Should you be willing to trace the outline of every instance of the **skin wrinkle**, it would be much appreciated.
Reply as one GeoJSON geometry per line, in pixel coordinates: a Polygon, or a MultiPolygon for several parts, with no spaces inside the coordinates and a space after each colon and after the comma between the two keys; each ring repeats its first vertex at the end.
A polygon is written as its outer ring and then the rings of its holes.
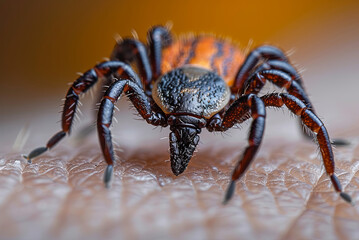
{"type": "MultiPolygon", "coordinates": [[[[318,192],[313,191],[318,184],[321,178],[326,176],[326,174],[323,168],[321,168],[321,173],[313,187],[312,191],[310,192],[303,208],[301,212],[295,218],[291,223],[287,229],[289,230],[284,233],[286,234],[283,234],[281,239],[288,239],[292,230],[295,229],[295,225],[300,221],[302,216],[305,214],[308,209],[308,204],[310,201],[313,195],[314,194],[318,192]]],[[[344,185],[343,183],[343,188],[345,188],[354,178],[355,174],[353,174],[350,179],[348,184],[344,185]]],[[[339,205],[335,205],[334,212],[336,211],[339,205]]],[[[339,169],[337,166],[336,171],[336,172],[341,169],[339,169]]],[[[337,217],[335,217],[334,220],[334,221],[339,218],[337,217]]],[[[340,235],[338,233],[337,237],[339,238],[340,235]]],[[[338,226],[334,224],[332,224],[335,226],[338,226]]],[[[337,175],[340,176],[341,176],[341,174],[337,175]]],[[[341,182],[345,183],[344,181],[341,182]]]]}
{"type": "MultiPolygon", "coordinates": [[[[272,224],[257,220],[269,214],[274,217],[273,221],[278,222],[291,220],[291,227],[296,228],[286,233],[282,228],[288,229],[288,225],[284,225],[267,237],[270,239],[292,237],[296,232],[309,212],[313,212],[312,193],[308,197],[308,201],[300,215],[287,212],[288,207],[302,202],[295,193],[293,202],[282,194],[288,191],[293,193],[285,181],[280,185],[274,183],[280,179],[276,175],[278,170],[283,172],[282,180],[293,178],[292,170],[299,166],[310,166],[295,164],[290,158],[301,163],[305,161],[316,166],[321,166],[321,162],[312,155],[316,148],[309,143],[305,143],[303,149],[309,152],[292,158],[297,155],[293,144],[286,148],[284,143],[274,149],[269,140],[265,141],[258,157],[244,177],[237,185],[236,195],[228,206],[221,206],[222,195],[228,181],[232,166],[241,153],[240,149],[234,147],[236,154],[227,151],[233,147],[227,149],[214,149],[208,153],[214,160],[209,161],[209,166],[206,161],[206,149],[201,149],[192,163],[184,174],[184,179],[172,176],[164,161],[166,154],[165,147],[163,153],[147,155],[145,151],[141,153],[127,148],[125,153],[116,152],[120,157],[121,161],[116,164],[115,171],[116,177],[125,166],[124,179],[116,179],[109,194],[114,194],[123,200],[118,203],[119,210],[115,215],[118,221],[130,220],[137,216],[149,216],[150,202],[155,202],[159,195],[162,199],[159,204],[167,202],[166,206],[172,209],[167,211],[181,212],[185,215],[186,208],[181,200],[173,194],[177,191],[176,183],[180,180],[184,195],[182,199],[187,199],[187,204],[191,202],[189,210],[193,207],[200,208],[194,212],[196,217],[188,222],[190,229],[210,227],[210,230],[201,233],[203,237],[210,236],[219,236],[218,228],[211,227],[220,220],[226,222],[225,218],[220,217],[222,213],[229,212],[235,206],[239,204],[239,213],[232,212],[230,219],[238,215],[247,219],[244,226],[251,225],[245,230],[257,237],[262,237],[263,232],[257,232],[257,226],[265,230],[272,224]],[[128,178],[133,167],[137,168],[135,178],[145,175],[151,179],[148,183],[140,181],[134,182],[132,178],[128,178]],[[250,190],[263,181],[267,187],[263,193],[250,190]],[[133,201],[131,195],[140,190],[146,190],[139,195],[133,205],[125,205],[133,201]],[[169,180],[162,188],[158,183],[159,176],[169,180]],[[200,190],[203,181],[207,181],[211,188],[204,191],[200,190]],[[216,192],[214,200],[207,197],[216,192]],[[262,158],[267,151],[271,153],[268,157],[262,158]],[[154,162],[145,160],[145,159],[159,159],[154,162]],[[136,186],[130,195],[128,191],[136,186]],[[213,209],[212,203],[219,205],[213,209]],[[164,194],[170,197],[164,200],[164,194]],[[267,208],[271,206],[276,206],[272,209],[267,208]],[[222,157],[216,160],[216,156],[222,157]],[[284,150],[279,153],[280,149],[284,150]]],[[[50,212],[55,213],[54,221],[49,223],[52,227],[52,233],[68,228],[68,224],[61,222],[77,216],[81,211],[75,210],[75,206],[86,199],[92,199],[87,208],[92,209],[100,199],[106,199],[107,194],[101,197],[98,193],[104,192],[102,188],[92,189],[90,182],[96,183],[97,188],[101,186],[102,171],[105,165],[100,158],[100,154],[86,158],[86,153],[74,154],[72,160],[60,154],[67,152],[60,147],[51,152],[51,156],[61,156],[54,158],[49,158],[45,155],[34,162],[35,167],[31,167],[32,174],[25,177],[26,186],[30,188],[32,183],[39,176],[43,178],[51,177],[52,181],[46,182],[47,186],[51,186],[58,177],[52,170],[56,171],[56,167],[65,167],[73,176],[69,178],[69,183],[75,184],[67,194],[56,200],[57,204],[50,212]],[[89,195],[79,194],[78,190],[90,187],[89,195]],[[92,169],[94,172],[91,177],[85,176],[88,180],[84,181],[81,175],[90,173],[92,169]],[[87,171],[81,171],[81,167],[86,167],[87,171]],[[63,215],[57,213],[63,211],[63,215]]],[[[312,172],[316,177],[316,182],[321,182],[328,186],[329,191],[334,194],[328,180],[323,172],[324,168],[319,168],[322,174],[317,175],[315,169],[309,167],[305,172],[312,172]]],[[[181,236],[179,229],[185,229],[186,225],[182,225],[180,219],[184,220],[187,218],[180,213],[177,228],[174,226],[166,231],[169,236],[181,236]]],[[[142,236],[136,234],[137,228],[128,228],[122,233],[128,236],[142,236]]],[[[350,178],[349,183],[343,179],[343,187],[353,181],[356,172],[350,171],[345,177],[350,178]]],[[[345,164],[336,170],[340,178],[345,178],[342,167],[351,167],[352,163],[345,164]]],[[[345,217],[335,217],[334,221],[338,222],[347,221],[345,217]]],[[[334,217],[339,206],[335,204],[331,212],[334,217]]],[[[102,204],[115,203],[113,200],[109,199],[98,206],[103,208],[102,204]]],[[[298,184],[309,183],[305,179],[298,179],[298,184]]],[[[91,226],[86,221],[80,224],[84,228],[91,226]]],[[[105,211],[98,224],[102,225],[101,220],[106,218],[105,211]]],[[[92,220],[93,214],[87,213],[87,219],[92,220]]],[[[155,219],[160,217],[163,208],[159,206],[159,215],[155,219]]],[[[151,229],[143,228],[141,235],[151,229]]],[[[18,196],[15,192],[8,201],[18,196]]],[[[110,226],[117,227],[121,226],[110,222],[110,226]]],[[[336,234],[340,235],[340,228],[336,234]]],[[[339,200],[339,205],[344,205],[339,200]]],[[[128,222],[127,227],[132,226],[128,222]]],[[[337,162],[341,163],[339,157],[337,162]]],[[[29,169],[24,171],[29,173],[29,169]]],[[[8,214],[7,209],[4,214],[8,214]]]]}
{"type": "Polygon", "coordinates": [[[267,181],[266,180],[266,185],[265,185],[268,190],[272,193],[271,196],[276,206],[278,214],[280,213],[283,214],[283,211],[280,211],[280,204],[278,203],[278,199],[279,198],[275,197],[277,193],[270,188],[272,187],[267,186],[269,185],[267,184],[271,182],[268,182],[268,178],[272,172],[269,174],[268,175],[266,179],[267,181]]]}
{"type": "MultiPolygon", "coordinates": [[[[21,183],[23,183],[23,178],[20,178],[20,174],[21,176],[23,172],[26,165],[25,164],[20,162],[20,166],[15,165],[10,163],[10,167],[9,167],[5,165],[5,168],[1,168],[0,172],[1,174],[1,180],[4,178],[5,174],[10,173],[11,179],[19,179],[17,180],[21,183]],[[15,168],[17,170],[15,173],[15,178],[12,176],[14,175],[14,171],[10,171],[15,168]]],[[[5,187],[6,186],[5,184],[0,188],[2,193],[2,197],[0,203],[0,210],[3,208],[8,200],[9,199],[11,199],[11,195],[15,192],[13,191],[9,191],[16,185],[16,181],[7,181],[6,184],[11,183],[9,184],[14,183],[6,188],[5,187]],[[4,193],[2,189],[3,188],[7,189],[6,190],[4,195],[4,193]]],[[[10,156],[9,155],[9,159],[11,159],[14,157],[10,156]]],[[[5,162],[6,161],[6,157],[4,157],[5,162]]],[[[5,180],[8,180],[8,178],[5,178],[5,180]]],[[[8,162],[12,162],[11,160],[8,162]]]]}
{"type": "MultiPolygon", "coordinates": [[[[155,208],[156,214],[151,217],[157,221],[161,218],[164,202],[168,208],[175,205],[178,207],[167,209],[167,212],[176,212],[191,213],[192,208],[197,202],[202,206],[199,211],[195,212],[196,217],[183,226],[181,220],[186,221],[187,217],[181,215],[177,222],[170,220],[165,226],[172,224],[179,224],[170,228],[164,227],[167,236],[183,236],[179,229],[191,231],[196,228],[212,226],[211,231],[201,232],[208,234],[203,236],[219,236],[220,228],[212,227],[218,225],[224,229],[229,226],[228,222],[234,218],[242,219],[241,226],[232,229],[233,234],[240,233],[245,236],[263,237],[263,232],[268,231],[268,239],[278,239],[287,225],[283,223],[294,218],[293,211],[287,206],[292,206],[296,212],[297,206],[301,206],[302,200],[298,200],[298,194],[285,195],[285,192],[293,193],[286,183],[282,185],[270,185],[275,188],[268,187],[261,192],[252,191],[250,187],[255,187],[252,182],[259,180],[258,176],[275,176],[273,170],[278,169],[284,172],[283,180],[292,175],[293,168],[303,166],[317,178],[315,169],[301,165],[295,164],[295,160],[300,163],[307,162],[321,167],[322,163],[317,157],[314,144],[301,140],[298,146],[291,143],[282,143],[277,147],[278,142],[270,140],[273,134],[267,134],[258,156],[243,179],[238,182],[236,194],[229,206],[222,207],[221,202],[233,165],[243,149],[243,144],[234,139],[238,135],[246,135],[245,131],[228,132],[233,136],[226,138],[232,141],[231,147],[221,148],[226,144],[221,144],[223,138],[219,141],[213,141],[208,147],[216,146],[209,154],[203,145],[184,174],[189,181],[180,181],[181,185],[189,187],[184,191],[183,202],[174,195],[177,190],[176,186],[181,178],[174,177],[170,174],[169,163],[164,160],[168,157],[166,150],[167,144],[163,143],[164,147],[150,147],[141,148],[147,144],[139,142],[134,150],[122,144],[126,141],[123,137],[119,138],[124,152],[115,152],[121,158],[116,164],[114,173],[117,179],[112,183],[111,195],[116,194],[122,199],[118,204],[119,211],[115,215],[117,220],[101,222],[106,219],[107,210],[100,214],[99,224],[107,225],[107,229],[119,229],[111,231],[119,231],[124,226],[122,234],[133,237],[146,236],[146,232],[151,232],[150,228],[143,228],[136,234],[138,227],[131,227],[134,220],[149,216],[149,210],[157,200],[160,205],[155,208]],[[158,180],[154,179],[149,185],[141,181],[133,182],[125,176],[132,174],[130,170],[140,165],[138,174],[153,178],[160,177],[165,178],[163,187],[159,187],[158,180]],[[197,178],[191,179],[193,174],[210,185],[210,189],[202,191],[197,178]],[[141,208],[134,210],[129,204],[136,191],[140,192],[133,206],[141,208]],[[270,215],[273,219],[273,224],[260,220],[270,215]],[[278,230],[269,230],[274,223],[282,223],[278,230]],[[173,200],[173,204],[162,198],[168,194],[173,200]],[[153,189],[160,188],[159,192],[151,194],[149,187],[153,189]],[[120,225],[120,219],[127,219],[128,223],[120,225]],[[287,165],[286,160],[281,158],[286,156],[294,161],[290,160],[287,165]],[[117,177],[119,173],[124,173],[125,179],[117,177]],[[216,181],[212,181],[211,175],[216,175],[216,181]],[[187,191],[195,191],[196,197],[187,191]],[[224,213],[228,213],[227,218],[222,217],[224,213]],[[271,153],[266,158],[262,157],[267,153],[271,153]],[[243,227],[247,228],[244,233],[243,227]],[[155,150],[153,154],[147,155],[155,150]],[[235,206],[238,211],[233,210],[235,206]],[[214,187],[218,184],[219,188],[214,187]]],[[[61,145],[42,158],[33,162],[39,169],[38,174],[45,177],[41,170],[42,164],[47,169],[52,166],[63,166],[66,161],[66,169],[80,164],[80,168],[74,168],[72,174],[78,174],[68,180],[77,188],[70,193],[72,200],[65,203],[73,206],[67,206],[66,216],[62,220],[76,219],[81,212],[75,209],[76,204],[88,201],[84,196],[76,200],[76,192],[80,189],[89,188],[93,203],[87,205],[88,212],[110,203],[112,207],[115,201],[109,200],[99,202],[100,198],[106,200],[107,196],[100,197],[102,173],[105,165],[102,160],[96,144],[90,145],[86,142],[83,147],[78,150],[72,147],[63,150],[61,145]],[[85,182],[80,175],[89,173],[91,168],[88,163],[101,164],[93,169],[96,173],[85,182]],[[92,146],[96,156],[84,152],[92,146]],[[55,157],[42,163],[49,156],[57,156],[55,157]],[[89,170],[80,172],[81,167],[87,168],[89,170]],[[92,186],[97,186],[94,190],[92,186]]],[[[288,236],[293,237],[302,226],[308,214],[313,212],[313,202],[297,221],[295,229],[290,232],[288,236]]],[[[342,157],[338,157],[335,153],[337,162],[337,172],[341,179],[346,179],[341,169],[346,169],[354,163],[350,163],[341,166],[342,157]]],[[[320,185],[327,186],[331,195],[335,194],[328,180],[323,174],[320,185]]],[[[92,215],[87,213],[86,215],[90,222],[84,221],[73,226],[81,226],[85,229],[91,226],[92,215]]],[[[69,229],[69,224],[60,224],[59,229],[69,229]]],[[[99,227],[89,232],[102,232],[104,228],[99,227]]],[[[314,206],[315,214],[327,214],[317,210],[318,206],[314,206]]],[[[308,183],[305,179],[299,179],[298,184],[308,183]]],[[[202,138],[204,146],[208,140],[207,136],[202,138]]],[[[52,211],[62,211],[62,206],[52,211]]],[[[301,192],[308,193],[308,189],[304,188],[301,192]]],[[[343,180],[343,188],[348,181],[343,180]]],[[[55,174],[47,175],[54,179],[55,174]]],[[[278,133],[282,140],[286,138],[278,133]]],[[[31,181],[35,181],[36,173],[35,174],[31,181]]],[[[142,132],[138,131],[137,135],[141,136],[142,132]]],[[[336,202],[341,203],[335,195],[336,202]]],[[[28,187],[32,188],[29,181],[28,187]]],[[[341,147],[337,151],[343,151],[341,147]]],[[[52,184],[50,181],[45,184],[52,184]]],[[[318,189],[323,189],[319,185],[318,189]]],[[[324,201],[324,206],[328,203],[324,201]]]]}
{"type": "Polygon", "coordinates": [[[313,191],[315,187],[324,174],[324,172],[323,170],[321,174],[317,179],[317,180],[312,189],[313,190],[309,192],[308,196],[305,201],[303,205],[303,207],[299,214],[293,219],[280,239],[288,239],[290,235],[291,230],[292,230],[302,215],[306,212],[308,205],[309,202],[312,196],[315,192],[313,191]]]}
{"type": "MultiPolygon", "coordinates": [[[[193,188],[193,192],[195,193],[195,197],[197,200],[197,204],[196,204],[200,209],[201,213],[202,211],[202,216],[203,220],[202,219],[201,223],[204,229],[210,229],[210,227],[205,227],[207,226],[207,222],[205,218],[203,216],[205,216],[205,213],[203,204],[200,200],[199,202],[200,198],[198,192],[198,188],[197,190],[196,185],[192,179],[189,179],[190,183],[193,188]]],[[[207,233],[206,238],[209,239],[210,234],[208,234],[207,233]]]]}

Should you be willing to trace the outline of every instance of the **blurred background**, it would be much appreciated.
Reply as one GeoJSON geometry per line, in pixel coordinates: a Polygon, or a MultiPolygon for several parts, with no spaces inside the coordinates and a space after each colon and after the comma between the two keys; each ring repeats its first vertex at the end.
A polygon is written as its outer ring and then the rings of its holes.
{"type": "MultiPolygon", "coordinates": [[[[359,210],[358,205],[359,114],[358,103],[359,78],[357,71],[359,67],[359,1],[310,0],[290,1],[239,1],[187,0],[177,1],[35,0],[0,0],[0,213],[0,239],[152,239],[237,239],[239,235],[245,239],[355,239],[358,235],[359,210]],[[338,176],[357,204],[352,208],[338,198],[323,171],[323,166],[313,144],[302,139],[296,121],[280,111],[268,111],[265,137],[255,162],[237,187],[236,196],[227,207],[220,204],[232,167],[243,149],[248,132],[234,130],[224,136],[202,133],[198,151],[184,174],[176,178],[170,171],[168,149],[168,129],[154,129],[127,112],[128,107],[120,107],[121,113],[114,136],[121,150],[116,151],[121,163],[115,167],[115,175],[111,191],[104,189],[101,181],[105,165],[95,135],[81,146],[64,143],[38,158],[31,164],[26,164],[20,155],[44,144],[60,127],[60,106],[69,86],[77,77],[77,72],[84,72],[110,55],[115,42],[114,35],[131,36],[131,30],[135,28],[141,40],[145,40],[147,30],[151,25],[164,24],[170,20],[173,24],[172,32],[178,35],[190,32],[209,32],[231,38],[242,47],[274,44],[290,54],[291,61],[302,72],[304,84],[319,115],[323,120],[331,136],[349,139],[353,143],[350,147],[338,148],[335,152],[338,176]],[[15,140],[22,128],[27,130],[18,138],[22,141],[13,149],[15,140]]],[[[82,108],[84,115],[80,119],[85,123],[94,122],[91,113],[95,106],[90,96],[82,108]]]]}
{"type": "Polygon", "coordinates": [[[357,61],[359,54],[359,1],[312,1],[308,0],[294,1],[186,1],[93,1],[54,1],[37,0],[31,1],[17,1],[1,0],[0,5],[0,68],[1,75],[0,86],[0,132],[11,139],[1,139],[2,143],[13,141],[20,128],[26,125],[38,132],[44,125],[37,123],[40,118],[45,123],[51,123],[48,129],[59,128],[56,122],[60,117],[58,107],[67,90],[68,84],[77,78],[76,72],[84,72],[110,55],[115,42],[114,35],[131,36],[131,30],[135,28],[141,40],[145,40],[146,32],[151,25],[164,24],[170,20],[174,24],[173,31],[177,35],[189,32],[209,32],[230,37],[244,48],[252,41],[252,47],[267,43],[279,46],[287,52],[293,52],[291,59],[303,72],[305,85],[319,113],[325,118],[329,125],[341,126],[359,120],[356,108],[352,116],[338,117],[346,109],[351,107],[350,102],[357,101],[356,95],[359,82],[355,71],[359,65],[357,61]]]}

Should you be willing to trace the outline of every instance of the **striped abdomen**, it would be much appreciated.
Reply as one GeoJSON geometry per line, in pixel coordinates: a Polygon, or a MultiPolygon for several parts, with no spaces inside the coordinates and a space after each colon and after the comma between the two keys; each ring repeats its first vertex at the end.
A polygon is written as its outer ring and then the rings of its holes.
{"type": "Polygon", "coordinates": [[[236,74],[244,60],[243,54],[238,47],[235,46],[227,40],[215,38],[214,36],[197,36],[193,37],[180,38],[176,40],[168,47],[163,50],[163,57],[161,69],[163,74],[173,69],[189,64],[202,67],[213,71],[223,78],[226,83],[230,86],[232,85],[236,74]]]}

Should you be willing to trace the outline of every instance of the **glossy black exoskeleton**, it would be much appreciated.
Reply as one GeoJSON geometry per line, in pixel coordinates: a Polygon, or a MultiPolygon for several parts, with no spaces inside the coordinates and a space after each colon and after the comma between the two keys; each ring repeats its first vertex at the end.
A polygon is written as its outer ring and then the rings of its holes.
{"type": "Polygon", "coordinates": [[[221,77],[212,71],[199,67],[188,65],[173,70],[159,78],[154,84],[152,96],[156,103],[168,117],[168,123],[172,132],[170,134],[170,142],[171,166],[174,174],[178,175],[185,170],[199,141],[199,134],[202,128],[206,126],[207,120],[220,111],[229,103],[231,93],[228,86],[221,77]]]}

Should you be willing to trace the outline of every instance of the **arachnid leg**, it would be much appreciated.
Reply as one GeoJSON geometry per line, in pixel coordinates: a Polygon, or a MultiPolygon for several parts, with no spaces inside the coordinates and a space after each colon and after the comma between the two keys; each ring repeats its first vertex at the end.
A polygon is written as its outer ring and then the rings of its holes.
{"type": "Polygon", "coordinates": [[[339,180],[335,174],[335,166],[334,157],[330,140],[326,129],[324,125],[320,119],[301,101],[293,95],[282,93],[284,94],[269,94],[262,97],[261,98],[266,106],[279,107],[286,105],[289,110],[301,118],[301,120],[316,136],[320,149],[326,171],[330,178],[335,190],[337,191],[344,200],[350,203],[352,202],[351,197],[343,191],[339,180]]]}
{"type": "Polygon", "coordinates": [[[235,188],[235,182],[242,177],[246,170],[249,166],[251,162],[254,158],[257,151],[261,143],[264,131],[265,125],[265,119],[266,115],[265,106],[263,102],[260,98],[253,94],[249,94],[241,97],[235,101],[225,113],[221,124],[219,124],[217,131],[224,131],[232,127],[234,124],[243,122],[244,120],[248,119],[248,114],[250,111],[250,114],[253,119],[250,129],[248,140],[248,145],[245,150],[241,158],[237,163],[235,168],[232,174],[231,182],[228,188],[224,199],[224,203],[227,203],[233,195],[235,188]]]}
{"type": "Polygon", "coordinates": [[[245,61],[242,65],[237,74],[234,83],[231,88],[231,92],[236,95],[238,94],[240,95],[244,93],[244,86],[247,85],[246,83],[248,80],[250,74],[255,66],[262,60],[280,60],[285,62],[289,62],[283,51],[275,47],[271,46],[260,46],[250,52],[245,61]]]}
{"type": "Polygon", "coordinates": [[[128,63],[131,64],[134,60],[137,65],[138,70],[139,74],[142,78],[143,83],[139,84],[144,86],[145,92],[146,90],[149,97],[151,94],[150,89],[148,89],[148,85],[151,83],[153,76],[151,67],[148,55],[146,46],[140,41],[136,39],[126,38],[116,44],[111,55],[110,59],[128,63]]]}
{"type": "MultiPolygon", "coordinates": [[[[288,93],[298,98],[305,103],[306,107],[310,109],[314,112],[313,107],[302,85],[300,76],[290,64],[280,61],[276,60],[272,60],[263,64],[256,69],[249,79],[245,88],[245,94],[253,93],[258,94],[268,80],[278,87],[286,89],[288,93]]],[[[301,122],[299,122],[303,135],[307,138],[313,139],[309,132],[305,131],[303,127],[301,122]]]]}
{"type": "Polygon", "coordinates": [[[97,65],[92,69],[89,70],[77,79],[76,79],[72,85],[69,89],[66,96],[62,116],[62,130],[55,134],[47,143],[45,147],[41,147],[37,148],[32,151],[26,156],[24,156],[30,164],[32,159],[40,155],[55,146],[60,140],[64,138],[67,133],[70,133],[79,100],[80,95],[87,91],[97,82],[99,78],[104,78],[106,79],[114,77],[121,77],[130,79],[138,84],[142,84],[141,83],[140,79],[130,66],[122,62],[116,61],[107,61],[109,62],[104,62],[97,65]]]}
{"type": "Polygon", "coordinates": [[[153,75],[153,79],[157,79],[161,74],[162,53],[162,49],[165,47],[169,46],[172,42],[172,38],[171,33],[170,33],[168,28],[161,26],[156,26],[152,28],[151,28],[148,33],[148,41],[150,52],[150,58],[152,69],[153,75]]]}
{"type": "Polygon", "coordinates": [[[97,124],[98,132],[99,139],[104,157],[108,165],[105,172],[104,179],[105,185],[108,187],[110,180],[112,175],[113,165],[115,161],[115,156],[113,150],[112,140],[110,128],[112,121],[114,106],[115,102],[119,99],[122,93],[125,92],[141,116],[149,123],[156,126],[167,126],[166,118],[162,114],[153,112],[149,101],[143,89],[134,82],[129,80],[118,80],[112,84],[105,94],[101,103],[99,111],[97,124]]]}
{"type": "MultiPolygon", "coordinates": [[[[309,98],[302,85],[302,82],[300,76],[290,64],[281,61],[275,60],[271,60],[259,66],[249,79],[248,84],[245,88],[245,94],[249,94],[251,93],[258,94],[267,81],[268,80],[277,86],[286,89],[289,94],[294,96],[304,103],[308,109],[315,113],[313,106],[309,99],[309,98]]],[[[334,140],[333,144],[340,145],[345,145],[349,144],[346,141],[338,139],[339,140],[334,140]]],[[[304,137],[312,138],[309,132],[304,131],[301,127],[304,137]]],[[[299,123],[302,125],[302,122],[299,123]]]]}
{"type": "MultiPolygon", "coordinates": [[[[115,61],[119,61],[131,64],[134,60],[136,63],[140,73],[143,78],[143,85],[146,86],[151,81],[153,76],[152,73],[146,47],[143,43],[138,40],[134,39],[127,38],[117,42],[111,54],[110,60],[115,61]]],[[[95,125],[91,124],[92,125],[87,126],[81,130],[78,139],[81,139],[85,137],[95,129],[95,125]]],[[[109,86],[113,83],[113,79],[108,78],[103,81],[102,87],[109,86]]],[[[100,91],[99,99],[95,102],[97,103],[101,102],[104,92],[100,91]]],[[[151,94],[150,90],[147,95],[151,94]]],[[[97,110],[95,113],[97,118],[97,110]]],[[[149,90],[151,89],[145,88],[149,90]]]]}
{"type": "MultiPolygon", "coordinates": [[[[351,197],[343,191],[339,180],[334,173],[335,169],[335,163],[330,140],[326,128],[319,118],[301,101],[293,95],[281,93],[283,94],[269,94],[261,97],[262,102],[256,107],[261,106],[264,102],[265,107],[281,107],[285,104],[289,110],[301,118],[301,120],[316,136],[320,149],[326,171],[330,178],[335,190],[336,190],[345,201],[352,203],[351,197]]],[[[234,193],[235,187],[235,181],[241,177],[245,171],[259,146],[263,134],[264,126],[265,110],[262,111],[264,115],[259,112],[254,115],[253,104],[245,104],[245,100],[251,96],[256,96],[251,94],[240,98],[234,102],[225,114],[221,123],[217,123],[216,128],[210,130],[221,131],[225,131],[237,123],[241,123],[249,119],[248,113],[251,109],[251,114],[253,118],[263,120],[263,129],[259,126],[255,127],[255,122],[253,121],[251,128],[249,140],[250,146],[246,148],[241,161],[239,161],[233,173],[231,182],[226,193],[224,203],[228,202],[234,193]],[[252,142],[257,143],[257,147],[251,149],[252,142]],[[245,162],[246,156],[249,156],[245,162]],[[251,137],[252,133],[254,137],[251,137]]]]}
{"type": "Polygon", "coordinates": [[[246,94],[253,93],[258,94],[264,85],[267,79],[272,82],[272,83],[281,88],[286,88],[287,92],[294,96],[298,98],[305,103],[307,107],[314,111],[313,107],[310,101],[307,93],[305,92],[301,77],[299,74],[289,63],[277,60],[271,60],[264,63],[255,69],[254,73],[250,76],[244,87],[246,94]]]}
{"type": "MultiPolygon", "coordinates": [[[[92,113],[93,121],[91,121],[91,123],[81,128],[81,129],[77,135],[75,137],[76,141],[80,142],[90,135],[92,133],[93,133],[96,128],[96,124],[95,123],[97,118],[98,112],[98,110],[97,109],[93,109],[92,113]]],[[[103,90],[108,88],[114,81],[114,79],[112,78],[104,78],[102,82],[100,87],[98,88],[101,90],[97,91],[95,89],[96,99],[94,102],[95,107],[96,106],[101,102],[104,92],[103,90]]]]}

